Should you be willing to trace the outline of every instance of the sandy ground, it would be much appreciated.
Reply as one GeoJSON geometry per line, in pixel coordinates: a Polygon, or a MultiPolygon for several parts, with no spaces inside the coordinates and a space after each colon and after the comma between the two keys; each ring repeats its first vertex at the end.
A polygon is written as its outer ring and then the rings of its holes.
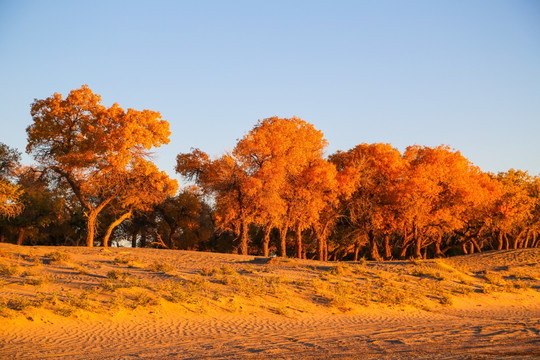
{"type": "MultiPolygon", "coordinates": [[[[365,304],[353,305],[345,310],[330,303],[315,303],[305,300],[314,297],[307,289],[296,292],[288,288],[271,296],[239,296],[239,308],[225,310],[219,305],[238,298],[226,292],[229,287],[221,289],[223,299],[207,301],[202,312],[192,306],[160,300],[157,305],[136,307],[121,307],[113,311],[78,310],[69,315],[58,313],[53,305],[27,308],[20,311],[8,310],[9,315],[0,319],[0,359],[325,359],[540,359],[540,286],[538,277],[540,249],[525,249],[474,255],[444,260],[444,267],[451,267],[448,274],[463,274],[471,279],[465,283],[473,289],[486,289],[485,274],[499,274],[502,282],[492,291],[477,291],[453,296],[452,304],[440,305],[430,300],[423,306],[365,304]],[[286,306],[290,311],[271,311],[277,303],[286,306]],[[520,280],[518,288],[508,285],[520,280]]],[[[79,293],[105,279],[111,270],[119,267],[153,283],[175,279],[186,281],[199,276],[200,272],[227,266],[246,277],[287,276],[289,288],[298,279],[318,278],[324,272],[334,268],[334,263],[293,260],[280,263],[270,269],[266,259],[233,255],[145,249],[124,249],[48,248],[44,247],[24,248],[0,243],[2,263],[19,265],[18,274],[3,274],[0,293],[4,300],[15,296],[32,298],[39,292],[79,293]],[[44,285],[36,286],[23,283],[25,278],[40,276],[44,273],[53,273],[53,280],[44,285]],[[71,254],[68,261],[47,264],[47,255],[55,251],[71,254]],[[147,265],[157,260],[172,266],[167,273],[149,270],[147,265]],[[117,259],[128,255],[137,261],[137,267],[128,267],[117,259]],[[31,259],[41,259],[42,265],[30,265],[31,259]],[[82,274],[73,270],[86,265],[82,274]]],[[[427,261],[420,264],[405,262],[363,263],[367,270],[354,275],[341,271],[329,280],[357,277],[361,279],[383,274],[400,274],[406,282],[422,282],[426,285],[417,289],[427,298],[436,296],[425,290],[451,286],[455,276],[446,275],[438,278],[418,274],[418,265],[426,274],[428,269],[442,266],[439,262],[427,261]],[[415,276],[406,275],[415,270],[415,276]]],[[[105,309],[113,292],[102,291],[93,301],[94,306],[105,309]]]]}

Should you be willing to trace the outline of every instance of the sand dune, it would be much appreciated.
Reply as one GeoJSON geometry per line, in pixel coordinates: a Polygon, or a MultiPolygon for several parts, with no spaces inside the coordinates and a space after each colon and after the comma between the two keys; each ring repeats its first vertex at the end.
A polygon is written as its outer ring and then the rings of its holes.
{"type": "Polygon", "coordinates": [[[29,359],[292,359],[530,359],[540,357],[540,281],[538,277],[540,249],[527,249],[474,255],[437,261],[348,264],[336,269],[336,264],[296,260],[276,260],[232,255],[146,249],[113,249],[107,250],[79,248],[23,248],[0,243],[2,266],[19,266],[17,273],[3,272],[0,290],[4,305],[4,317],[0,319],[0,359],[29,359]],[[350,296],[357,297],[367,291],[363,286],[378,280],[381,284],[394,282],[391,291],[400,291],[403,282],[408,284],[406,294],[419,293],[420,299],[396,302],[384,292],[374,292],[366,303],[334,297],[325,286],[349,281],[360,288],[350,296]],[[175,281],[202,295],[194,304],[191,297],[172,302],[160,284],[175,281]],[[155,301],[136,306],[114,306],[117,292],[128,298],[135,291],[148,291],[155,301]],[[19,309],[9,303],[10,299],[32,299],[55,292],[57,299],[19,309]],[[140,281],[133,288],[110,290],[111,272],[121,268],[125,277],[117,281],[140,281]],[[271,291],[248,294],[238,286],[271,285],[281,277],[281,288],[271,291]],[[87,302],[94,308],[81,305],[81,294],[99,286],[101,290],[87,302]],[[57,250],[70,258],[60,262],[48,262],[57,250]],[[29,280],[44,275],[51,276],[47,283],[35,285],[29,280]],[[203,279],[208,282],[205,288],[192,287],[203,279]],[[63,309],[70,304],[77,309],[66,313],[63,309]],[[236,283],[243,278],[251,279],[252,283],[236,283]],[[452,294],[451,304],[441,301],[452,294]],[[471,291],[460,292],[463,286],[471,291]],[[162,266],[156,268],[156,259],[162,266]]]}

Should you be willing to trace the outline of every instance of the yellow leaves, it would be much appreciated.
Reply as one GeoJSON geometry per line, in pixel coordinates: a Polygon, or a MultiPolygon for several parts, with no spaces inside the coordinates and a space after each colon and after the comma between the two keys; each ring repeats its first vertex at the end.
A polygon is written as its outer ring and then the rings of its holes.
{"type": "Polygon", "coordinates": [[[13,217],[21,213],[23,209],[23,205],[20,200],[23,193],[22,187],[9,183],[7,180],[0,178],[0,217],[4,217],[8,218],[13,217]]]}
{"type": "Polygon", "coordinates": [[[149,149],[168,143],[170,134],[169,125],[158,112],[147,110],[138,111],[130,109],[126,112],[116,103],[108,108],[101,105],[101,97],[93,92],[85,84],[79,89],[73,90],[64,100],[59,93],[43,100],[35,100],[31,107],[31,112],[34,122],[27,130],[29,141],[27,150],[33,153],[40,162],[53,163],[62,168],[70,169],[96,166],[100,168],[111,166],[119,169],[123,168],[135,157],[145,157],[149,149]]]}

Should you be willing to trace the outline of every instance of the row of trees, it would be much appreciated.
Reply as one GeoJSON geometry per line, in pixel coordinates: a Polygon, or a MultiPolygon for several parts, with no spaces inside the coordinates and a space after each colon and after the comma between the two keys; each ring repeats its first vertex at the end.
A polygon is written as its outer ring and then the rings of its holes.
{"type": "Polygon", "coordinates": [[[408,147],[403,154],[388,144],[361,144],[346,152],[340,150],[325,160],[323,153],[326,143],[321,132],[301,119],[270,118],[259,122],[250,133],[240,140],[232,152],[214,160],[199,150],[177,156],[177,171],[192,180],[215,199],[215,219],[218,230],[231,232],[240,238],[240,253],[248,253],[250,227],[256,227],[262,234],[262,254],[267,256],[272,233],[277,236],[280,254],[286,256],[288,248],[288,237],[294,237],[294,252],[297,257],[316,257],[322,260],[342,258],[350,254],[356,260],[361,252],[367,253],[371,259],[440,256],[457,249],[465,253],[483,250],[537,246],[540,221],[540,177],[532,178],[525,172],[511,170],[497,175],[483,173],[458,152],[444,146],[434,148],[417,146],[408,147]]]}
{"type": "Polygon", "coordinates": [[[151,149],[168,143],[169,127],[158,112],[125,110],[115,104],[108,108],[102,105],[100,97],[85,86],[72,91],[64,100],[60,94],[32,103],[33,124],[28,127],[28,152],[33,154],[40,166],[20,167],[18,152],[4,145],[0,146],[0,235],[2,239],[24,243],[108,245],[111,240],[129,242],[134,246],[154,245],[163,247],[248,253],[267,256],[271,253],[324,260],[355,259],[366,256],[376,260],[396,258],[437,256],[486,250],[540,246],[540,178],[512,170],[497,175],[484,173],[459,153],[445,146],[435,147],[411,146],[402,153],[388,144],[361,144],[348,151],[339,151],[325,159],[324,153],[327,143],[321,131],[299,118],[283,119],[275,117],[261,121],[229,152],[215,159],[198,149],[178,155],[176,171],[196,185],[178,191],[178,185],[148,159],[151,149]]]}

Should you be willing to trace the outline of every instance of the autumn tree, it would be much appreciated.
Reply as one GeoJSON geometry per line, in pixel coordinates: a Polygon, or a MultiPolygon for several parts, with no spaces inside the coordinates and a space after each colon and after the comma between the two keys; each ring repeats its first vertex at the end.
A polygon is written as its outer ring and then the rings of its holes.
{"type": "Polygon", "coordinates": [[[176,180],[170,179],[166,173],[159,170],[155,164],[140,158],[136,158],[132,164],[129,164],[127,170],[115,171],[111,171],[107,173],[109,182],[116,184],[119,188],[118,193],[112,204],[112,209],[115,214],[115,218],[108,227],[103,240],[103,246],[107,247],[109,244],[109,239],[114,229],[125,220],[131,217],[134,211],[150,211],[156,206],[175,194],[178,187],[176,180]]]}
{"type": "Polygon", "coordinates": [[[212,161],[207,154],[195,148],[191,153],[178,154],[176,171],[185,177],[196,182],[205,194],[213,197],[215,222],[219,231],[229,231],[235,234],[240,240],[239,250],[241,254],[247,255],[249,242],[249,227],[253,220],[254,215],[252,198],[250,193],[251,181],[244,165],[232,154],[226,154],[212,161]]]}
{"type": "Polygon", "coordinates": [[[150,149],[168,143],[170,133],[168,123],[162,119],[159,112],[144,110],[140,111],[132,109],[124,110],[116,103],[109,107],[103,106],[99,95],[94,93],[84,84],[80,89],[72,90],[65,99],[57,93],[50,97],[40,100],[36,99],[31,106],[32,123],[27,129],[28,139],[27,152],[32,154],[45,171],[52,171],[61,179],[69,184],[72,191],[85,210],[87,221],[87,231],[86,242],[87,246],[93,246],[95,229],[98,216],[102,210],[122,193],[122,184],[110,180],[114,174],[124,171],[135,159],[144,158],[149,154],[150,149]]]}
{"type": "Polygon", "coordinates": [[[400,227],[400,216],[399,199],[401,195],[399,185],[406,167],[402,159],[400,152],[389,144],[361,144],[346,152],[339,152],[333,155],[331,159],[341,171],[350,171],[353,175],[355,189],[346,206],[351,223],[355,229],[357,241],[355,252],[355,261],[358,256],[358,249],[363,241],[363,239],[367,239],[371,258],[375,260],[381,260],[377,238],[384,238],[385,259],[392,257],[389,241],[390,235],[400,227]]]}
{"type": "Polygon", "coordinates": [[[170,197],[160,204],[155,209],[157,216],[156,227],[165,245],[169,248],[176,249],[199,250],[202,245],[212,236],[214,231],[210,208],[205,202],[202,195],[198,189],[194,187],[187,187],[174,197],[170,197]]]}
{"type": "Polygon", "coordinates": [[[497,242],[494,246],[497,250],[515,248],[525,239],[530,225],[532,225],[536,208],[536,200],[533,195],[534,191],[532,186],[533,180],[527,172],[511,169],[509,171],[500,173],[492,176],[497,180],[501,187],[501,191],[498,197],[495,201],[495,206],[492,215],[492,221],[491,226],[493,231],[496,236],[497,242]]]}
{"type": "Polygon", "coordinates": [[[13,183],[17,170],[20,166],[20,153],[16,150],[0,142],[0,217],[5,217],[9,218],[18,215],[23,209],[23,203],[21,202],[22,190],[20,187],[13,183]]]}
{"type": "Polygon", "coordinates": [[[468,209],[476,207],[484,198],[481,177],[477,168],[459,152],[444,146],[434,147],[409,146],[403,155],[409,165],[403,189],[405,196],[403,204],[403,213],[411,236],[402,246],[402,257],[409,245],[413,245],[414,256],[423,257],[421,251],[433,243],[435,250],[435,255],[443,255],[440,248],[444,234],[451,234],[464,226],[465,215],[468,209]]]}
{"type": "Polygon", "coordinates": [[[334,185],[335,168],[323,160],[323,152],[327,144],[322,132],[315,129],[313,125],[299,118],[285,118],[271,117],[258,122],[251,131],[238,142],[233,152],[250,177],[248,188],[254,208],[254,220],[266,230],[263,243],[265,257],[268,255],[269,232],[275,227],[279,230],[281,256],[286,256],[286,238],[290,229],[295,230],[296,246],[296,256],[302,256],[302,231],[312,226],[318,219],[319,212],[325,205],[323,198],[325,191],[334,185]],[[329,178],[333,179],[325,183],[329,178]]]}

